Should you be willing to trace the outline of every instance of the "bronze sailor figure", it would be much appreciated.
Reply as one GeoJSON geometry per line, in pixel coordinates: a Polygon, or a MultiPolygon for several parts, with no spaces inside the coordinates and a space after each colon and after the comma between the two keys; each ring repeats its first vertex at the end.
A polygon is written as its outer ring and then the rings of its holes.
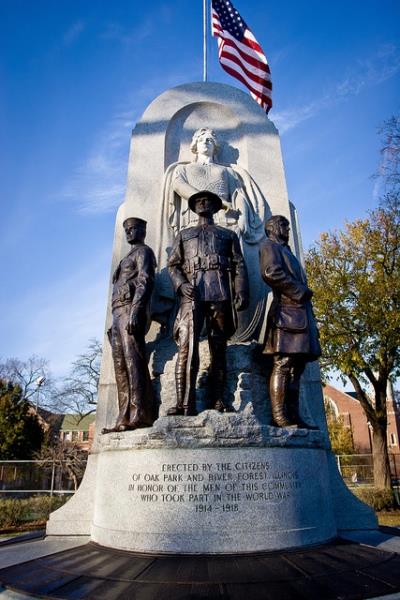
{"type": "Polygon", "coordinates": [[[156,261],[152,249],[144,243],[146,232],[146,221],[139,218],[127,218],[123,224],[127,241],[131,246],[130,252],[122,259],[113,275],[112,306],[113,319],[111,328],[108,333],[111,344],[118,395],[119,412],[115,427],[108,429],[103,429],[103,433],[128,430],[151,426],[156,418],[154,397],[145,352],[145,335],[148,318],[148,308],[154,283],[156,261]]]}

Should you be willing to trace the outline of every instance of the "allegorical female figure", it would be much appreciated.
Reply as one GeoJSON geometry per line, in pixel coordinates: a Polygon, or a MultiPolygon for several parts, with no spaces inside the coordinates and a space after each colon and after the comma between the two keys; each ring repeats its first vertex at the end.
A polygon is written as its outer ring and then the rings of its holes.
{"type": "MultiPolygon", "coordinates": [[[[209,191],[219,196],[222,201],[222,208],[215,216],[215,223],[232,230],[238,235],[249,273],[250,287],[250,306],[240,316],[236,337],[239,342],[250,339],[256,335],[265,313],[265,301],[262,283],[258,269],[258,244],[264,236],[263,225],[267,208],[266,202],[258,186],[246,170],[235,165],[228,165],[219,164],[216,159],[220,146],[216,133],[208,128],[201,128],[194,132],[190,148],[195,156],[192,162],[180,162],[171,164],[166,171],[163,186],[162,219],[160,246],[157,259],[161,269],[166,265],[168,249],[172,247],[173,241],[180,230],[186,227],[195,225],[198,217],[189,208],[188,199],[194,194],[200,191],[209,191]]],[[[162,287],[165,280],[165,290],[167,294],[168,282],[162,277],[160,282],[162,287]]]]}

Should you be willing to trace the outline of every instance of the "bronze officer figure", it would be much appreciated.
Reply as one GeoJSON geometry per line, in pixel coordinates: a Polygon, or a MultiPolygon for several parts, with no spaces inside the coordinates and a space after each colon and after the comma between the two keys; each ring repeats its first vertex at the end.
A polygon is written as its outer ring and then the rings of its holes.
{"type": "Polygon", "coordinates": [[[218,196],[208,191],[201,191],[189,197],[189,208],[199,216],[197,225],[180,231],[175,241],[168,263],[169,272],[175,289],[180,299],[180,305],[174,327],[174,335],[179,350],[175,369],[177,402],[176,406],[168,411],[168,415],[197,415],[195,388],[199,364],[199,353],[198,348],[200,333],[205,320],[211,357],[209,380],[211,393],[210,406],[223,413],[226,409],[223,400],[226,371],[226,351],[227,339],[232,336],[235,330],[235,310],[244,310],[248,303],[248,281],[247,272],[238,237],[233,231],[214,224],[213,215],[221,209],[222,201],[218,196]]]}
{"type": "Polygon", "coordinates": [[[284,216],[275,215],[266,222],[265,227],[267,238],[260,244],[260,259],[261,273],[264,280],[272,289],[273,301],[268,315],[266,341],[263,353],[273,355],[273,366],[269,387],[273,421],[274,425],[280,427],[298,427],[312,429],[316,428],[304,422],[299,415],[299,397],[300,379],[307,362],[317,359],[321,353],[319,338],[310,300],[313,294],[307,283],[305,272],[288,245],[290,227],[289,222],[284,216]]]}
{"type": "Polygon", "coordinates": [[[103,429],[103,433],[128,430],[151,426],[155,419],[155,405],[145,350],[145,336],[149,305],[154,283],[156,261],[152,249],[144,243],[146,232],[146,221],[139,218],[127,218],[123,224],[127,241],[132,247],[129,253],[122,259],[113,275],[112,306],[113,321],[109,334],[111,344],[118,395],[119,413],[115,427],[111,429],[103,429]]]}

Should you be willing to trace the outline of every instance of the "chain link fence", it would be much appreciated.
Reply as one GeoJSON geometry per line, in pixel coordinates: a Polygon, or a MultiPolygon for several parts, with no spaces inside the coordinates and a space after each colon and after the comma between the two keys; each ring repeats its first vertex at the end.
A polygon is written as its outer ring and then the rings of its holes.
{"type": "Polygon", "coordinates": [[[28,497],[35,494],[48,494],[51,496],[58,494],[73,494],[80,482],[83,476],[85,464],[76,472],[71,471],[70,463],[67,461],[49,459],[47,460],[18,460],[0,461],[0,497],[28,497]]]}
{"type": "MultiPolygon", "coordinates": [[[[339,471],[344,481],[350,488],[360,486],[372,488],[374,486],[373,467],[373,458],[372,454],[355,454],[351,455],[337,455],[336,458],[339,471]]],[[[391,474],[392,487],[397,504],[400,506],[400,453],[389,453],[389,459],[391,474]]]]}

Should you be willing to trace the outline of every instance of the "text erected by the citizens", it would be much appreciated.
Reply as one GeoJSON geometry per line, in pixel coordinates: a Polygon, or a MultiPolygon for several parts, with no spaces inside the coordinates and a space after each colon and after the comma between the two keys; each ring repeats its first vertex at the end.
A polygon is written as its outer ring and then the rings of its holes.
{"type": "Polygon", "coordinates": [[[132,473],[128,489],[134,496],[137,501],[144,503],[158,503],[162,505],[184,505],[192,507],[195,512],[202,513],[217,511],[222,513],[233,512],[240,512],[242,507],[250,503],[254,505],[280,503],[294,496],[301,486],[301,478],[297,469],[280,469],[266,461],[236,461],[238,462],[192,463],[163,463],[155,470],[132,473]]]}

